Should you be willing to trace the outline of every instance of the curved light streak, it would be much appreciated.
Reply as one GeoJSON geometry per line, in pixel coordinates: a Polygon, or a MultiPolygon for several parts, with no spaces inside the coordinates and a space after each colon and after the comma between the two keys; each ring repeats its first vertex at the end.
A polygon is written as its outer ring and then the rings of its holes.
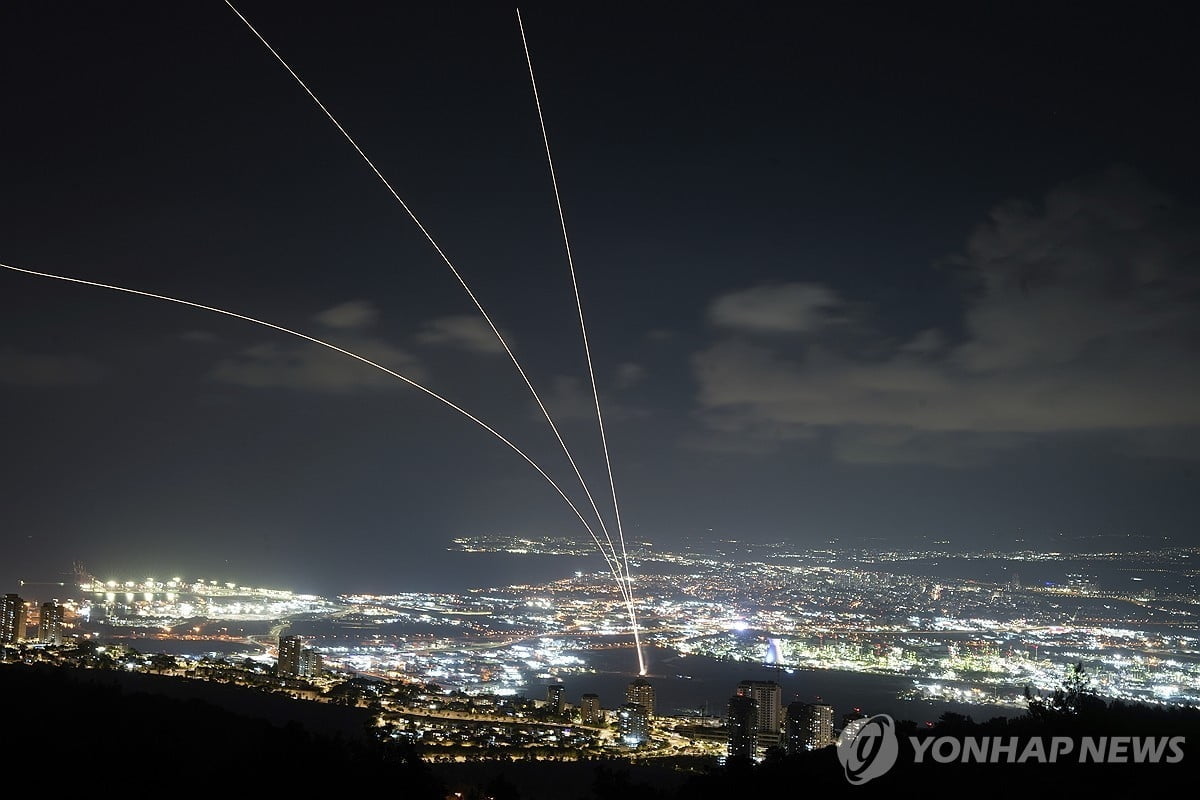
{"type": "MultiPolygon", "coordinates": [[[[593,395],[595,410],[611,494],[627,589],[626,598],[631,619],[641,674],[646,672],[633,603],[631,577],[619,506],[593,363],[587,331],[561,197],[530,52],[520,12],[518,8],[516,13],[547,160],[576,304],[583,346],[593,395]]],[[[609,543],[612,548],[611,537],[609,543]]],[[[615,546],[613,552],[616,557],[615,546]]]]}
{"type": "Polygon", "coordinates": [[[432,235],[387,179],[349,133],[302,79],[250,22],[229,0],[225,0],[226,4],[285,69],[344,137],[408,215],[456,278],[491,330],[511,360],[547,421],[576,475],[616,559],[616,552],[612,545],[603,516],[599,511],[592,494],[558,428],[528,376],[498,328],[459,271],[432,235]]]}
{"type": "Polygon", "coordinates": [[[505,444],[537,471],[555,490],[577,516],[604,557],[615,581],[619,586],[622,582],[619,572],[620,563],[614,558],[610,558],[599,539],[578,508],[558,484],[528,455],[507,438],[482,420],[443,396],[410,378],[365,357],[318,338],[276,324],[228,310],[168,296],[120,286],[33,270],[0,263],[0,268],[23,274],[94,287],[160,300],[190,307],[249,322],[311,342],[358,361],[383,372],[417,389],[471,420],[505,444]]]}

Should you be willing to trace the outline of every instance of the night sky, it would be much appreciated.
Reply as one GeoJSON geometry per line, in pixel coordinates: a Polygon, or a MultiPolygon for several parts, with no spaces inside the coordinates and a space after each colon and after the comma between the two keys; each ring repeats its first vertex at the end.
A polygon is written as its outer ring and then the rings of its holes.
{"type": "MultiPolygon", "coordinates": [[[[1200,116],[1193,26],[1168,12],[997,5],[950,14],[858,5],[840,10],[558,5],[523,9],[565,205],[628,535],[664,547],[698,535],[876,547],[950,540],[963,547],[1056,547],[1104,533],[1106,544],[1197,544],[1200,432],[1200,116]]],[[[4,410],[0,584],[57,579],[79,560],[100,577],[212,576],[313,590],[400,589],[450,537],[484,533],[586,535],[570,510],[528,465],[468,420],[372,369],[261,327],[166,303],[0,271],[0,395],[4,410]]],[[[0,263],[179,296],[289,326],[375,358],[467,407],[522,446],[578,497],[569,469],[516,373],[433,248],[330,122],[222,2],[6,4],[0,12],[0,263]]],[[[566,261],[513,7],[246,2],[239,6],[350,131],[432,233],[510,339],[598,492],[607,494],[566,261]]]]}

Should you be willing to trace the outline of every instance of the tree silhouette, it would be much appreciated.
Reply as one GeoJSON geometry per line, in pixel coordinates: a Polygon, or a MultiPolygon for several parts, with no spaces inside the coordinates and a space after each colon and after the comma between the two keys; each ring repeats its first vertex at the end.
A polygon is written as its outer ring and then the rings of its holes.
{"type": "Polygon", "coordinates": [[[149,657],[149,663],[152,669],[160,674],[178,667],[177,659],[171,655],[163,653],[159,653],[149,657]]]}
{"type": "Polygon", "coordinates": [[[1094,714],[1105,709],[1106,703],[1091,689],[1091,677],[1087,673],[1080,661],[1068,669],[1060,685],[1049,698],[1034,697],[1028,685],[1025,689],[1029,712],[1034,719],[1043,720],[1094,714]]]}

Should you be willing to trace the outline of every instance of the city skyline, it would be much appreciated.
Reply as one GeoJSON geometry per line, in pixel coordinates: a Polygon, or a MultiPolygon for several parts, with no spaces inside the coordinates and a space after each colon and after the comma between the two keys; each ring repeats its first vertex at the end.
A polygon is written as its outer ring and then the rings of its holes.
{"type": "MultiPolygon", "coordinates": [[[[658,772],[666,780],[779,770],[808,781],[837,782],[849,751],[860,755],[843,778],[857,784],[892,769],[895,752],[865,779],[860,768],[872,751],[856,744],[882,726],[907,736],[914,753],[896,762],[948,764],[970,749],[972,759],[994,766],[997,752],[1024,770],[1061,724],[1087,735],[1069,748],[1101,763],[1129,764],[1127,719],[1142,727],[1132,762],[1179,763],[1195,725],[1198,699],[1196,547],[1090,552],[800,549],[791,544],[717,540],[673,551],[637,546],[639,614],[649,670],[639,678],[622,597],[602,570],[569,571],[582,546],[570,539],[489,536],[458,539],[457,557],[493,559],[502,554],[555,560],[563,577],[529,583],[383,595],[364,593],[323,597],[282,588],[182,575],[131,579],[127,571],[100,578],[81,570],[70,584],[27,583],[0,603],[0,678],[8,687],[39,674],[62,688],[44,694],[65,700],[79,692],[68,686],[141,688],[148,698],[190,697],[188,724],[203,713],[200,696],[230,708],[256,708],[268,719],[304,719],[372,741],[380,758],[411,753],[420,764],[494,769],[553,773],[563,761],[658,772]]],[[[220,727],[232,735],[244,724],[228,714],[220,727]]],[[[224,748],[234,760],[259,749],[224,748]]],[[[1070,758],[1056,775],[1076,774],[1070,758]]],[[[482,780],[471,769],[455,780],[482,780]]]]}
{"type": "Polygon", "coordinates": [[[0,525],[0,689],[15,777],[77,773],[92,782],[194,774],[276,792],[297,769],[314,786],[394,786],[411,798],[714,798],[950,786],[1135,789],[1181,765],[1200,728],[1200,128],[1193,85],[1200,63],[1187,10],[1154,8],[845,6],[529,8],[227,0],[181,5],[136,0],[120,5],[14,3],[0,9],[5,122],[0,128],[0,388],[5,422],[0,525]]]}
{"type": "Polygon", "coordinates": [[[383,594],[363,592],[328,597],[223,580],[180,576],[132,580],[81,574],[71,584],[21,587],[33,632],[26,641],[42,640],[38,608],[51,592],[58,608],[59,640],[123,641],[195,657],[229,653],[261,662],[279,644],[281,674],[303,677],[321,669],[322,658],[343,670],[438,684],[445,693],[542,696],[566,682],[576,691],[597,692],[641,706],[646,716],[725,704],[729,681],[743,681],[775,730],[785,699],[889,711],[910,707],[1025,709],[1025,688],[1046,692],[1077,664],[1087,670],[1101,696],[1158,704],[1193,704],[1200,696],[1200,678],[1195,659],[1196,548],[1086,553],[797,550],[787,543],[716,542],[675,551],[632,551],[639,568],[639,606],[651,682],[633,679],[638,665],[622,600],[602,571],[570,572],[562,540],[504,542],[488,537],[459,543],[466,558],[492,558],[512,547],[560,562],[560,578],[521,583],[383,594]],[[786,688],[768,704],[756,688],[763,680],[786,688]]]}
{"type": "MultiPolygon", "coordinates": [[[[1195,544],[1196,294],[1194,120],[1179,111],[1187,58],[1165,19],[1132,40],[1126,20],[1095,14],[1084,26],[1051,12],[1016,45],[973,40],[974,22],[772,12],[755,18],[581,15],[538,11],[525,17],[562,188],[631,537],[670,546],[700,533],[813,547],[951,541],[964,546],[1137,533],[1136,543],[1195,544]],[[1096,57],[1119,42],[1130,57],[1113,64],[1096,57]]],[[[398,590],[452,537],[484,533],[587,536],[536,474],[461,420],[401,387],[244,324],[3,273],[0,379],[16,420],[4,477],[16,500],[6,511],[5,581],[58,579],[66,561],[213,572],[330,590],[398,590]]],[[[518,383],[435,255],[329,123],[225,7],[5,11],[15,123],[0,134],[15,160],[0,197],[5,264],[162,291],[326,335],[432,384],[529,446],[566,486],[569,473],[518,383]]],[[[463,268],[545,394],[595,491],[604,482],[561,242],[515,16],[491,10],[464,23],[431,9],[391,13],[365,5],[318,17],[251,3],[242,9],[340,117],[463,268]]],[[[998,16],[984,20],[999,32],[1023,26],[998,16]]]]}

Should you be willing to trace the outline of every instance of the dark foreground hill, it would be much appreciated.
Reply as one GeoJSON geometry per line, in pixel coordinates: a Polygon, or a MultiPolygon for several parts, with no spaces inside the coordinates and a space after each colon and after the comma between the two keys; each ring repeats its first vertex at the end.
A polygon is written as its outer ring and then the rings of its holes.
{"type": "Polygon", "coordinates": [[[898,753],[894,766],[863,786],[850,786],[833,748],[789,756],[772,754],[760,764],[734,762],[724,766],[688,761],[689,771],[619,762],[496,762],[428,765],[408,745],[379,743],[364,731],[365,712],[269,695],[257,690],[151,676],[126,677],[110,671],[2,664],[0,676],[0,761],[9,776],[75,777],[76,781],[116,781],[125,789],[167,789],[185,796],[196,790],[302,787],[324,790],[378,789],[404,799],[459,797],[469,800],[718,800],[834,793],[865,797],[941,796],[953,789],[981,797],[1010,796],[1020,786],[1040,793],[1094,790],[1105,796],[1113,791],[1186,784],[1195,777],[1200,757],[1200,711],[1103,702],[1087,695],[1067,696],[1061,703],[1036,705],[1026,716],[978,722],[951,714],[929,729],[902,720],[896,726],[898,753]],[[930,757],[932,752],[953,753],[965,742],[1001,741],[1023,754],[1035,739],[1049,744],[1056,738],[1071,741],[1069,754],[1050,764],[1036,755],[1017,761],[1007,756],[992,764],[930,757]],[[1109,742],[1123,740],[1120,763],[1078,763],[1085,739],[1109,742]],[[1135,763],[1133,742],[1174,741],[1170,747],[1158,747],[1156,763],[1135,763]],[[914,758],[914,741],[927,752],[922,763],[914,758]]]}
{"type": "Polygon", "coordinates": [[[0,665],[0,700],[3,710],[0,732],[0,753],[9,777],[14,769],[39,777],[74,775],[98,782],[118,777],[125,788],[184,788],[202,783],[213,788],[279,787],[281,780],[336,778],[405,787],[402,797],[443,798],[440,785],[416,755],[404,746],[385,747],[352,728],[350,733],[312,730],[346,725],[346,714],[365,722],[365,712],[268,695],[257,690],[154,676],[139,676],[137,681],[111,671],[44,666],[0,665]]]}

